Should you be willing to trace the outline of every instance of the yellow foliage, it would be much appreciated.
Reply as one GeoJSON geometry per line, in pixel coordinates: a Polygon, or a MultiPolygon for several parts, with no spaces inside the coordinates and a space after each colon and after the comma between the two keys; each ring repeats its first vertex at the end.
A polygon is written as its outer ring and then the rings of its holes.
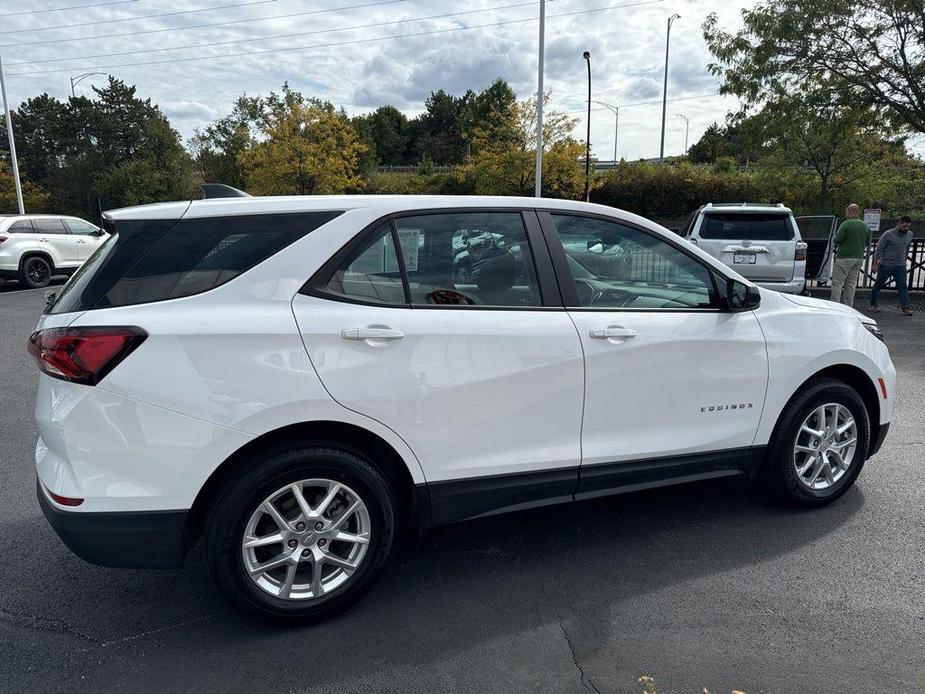
{"type": "MultiPolygon", "coordinates": [[[[17,213],[18,209],[15,191],[15,185],[12,173],[12,169],[8,162],[0,160],[0,214],[17,213]]],[[[49,195],[40,187],[21,177],[21,183],[25,209],[27,213],[42,212],[49,212],[49,195]]]]}
{"type": "Polygon", "coordinates": [[[342,115],[314,104],[291,103],[285,111],[274,116],[266,128],[264,139],[252,143],[239,156],[248,191],[258,195],[313,194],[340,194],[359,188],[363,182],[359,167],[359,158],[366,150],[348,120],[342,115]]]}

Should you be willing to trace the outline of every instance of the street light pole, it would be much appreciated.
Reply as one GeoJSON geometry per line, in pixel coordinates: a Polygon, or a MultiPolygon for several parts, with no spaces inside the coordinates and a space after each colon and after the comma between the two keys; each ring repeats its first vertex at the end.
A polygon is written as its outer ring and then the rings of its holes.
{"type": "Polygon", "coordinates": [[[72,94],[72,98],[75,98],[75,86],[85,79],[92,76],[107,74],[100,72],[89,72],[80,75],[76,77],[70,77],[71,90],[72,94]]]}
{"type": "Polygon", "coordinates": [[[0,58],[0,92],[2,96],[8,140],[9,144],[11,165],[19,214],[25,214],[21,183],[19,175],[17,154],[16,153],[15,142],[10,111],[7,96],[2,63],[2,58],[0,58]]]}
{"type": "Polygon", "coordinates": [[[593,102],[607,108],[614,113],[615,117],[614,145],[613,152],[613,158],[614,164],[616,164],[617,158],[618,129],[619,119],[619,107],[602,101],[595,101],[593,102]]]}
{"type": "Polygon", "coordinates": [[[535,197],[541,197],[542,183],[543,130],[544,74],[545,15],[545,0],[540,0],[540,5],[538,61],[537,119],[535,178],[535,197]]]}
{"type": "Polygon", "coordinates": [[[661,134],[659,160],[659,164],[663,163],[664,155],[665,127],[667,100],[667,90],[668,68],[670,37],[671,28],[675,20],[681,17],[677,13],[669,17],[667,23],[665,59],[663,91],[663,102],[661,126],[661,134]]]}
{"type": "Polygon", "coordinates": [[[688,150],[689,121],[689,118],[685,115],[677,112],[676,116],[682,118],[685,123],[685,131],[684,150],[684,154],[686,157],[688,150]]]}
{"type": "Polygon", "coordinates": [[[590,130],[591,108],[591,75],[590,52],[584,51],[583,56],[587,64],[588,83],[587,120],[586,151],[585,182],[585,200],[589,202],[590,188],[590,130]]]}

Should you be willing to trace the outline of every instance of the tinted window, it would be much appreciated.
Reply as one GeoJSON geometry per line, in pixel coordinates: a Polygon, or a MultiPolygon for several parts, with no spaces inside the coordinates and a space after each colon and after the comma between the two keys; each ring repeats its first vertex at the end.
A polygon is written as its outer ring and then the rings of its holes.
{"type": "Polygon", "coordinates": [[[356,247],[342,262],[330,277],[325,286],[326,291],[357,300],[377,303],[403,304],[406,300],[396,251],[390,224],[386,223],[381,226],[367,239],[356,247]]]}
{"type": "Polygon", "coordinates": [[[115,224],[117,233],[102,246],[64,288],[51,310],[57,313],[151,302],[187,296],[209,290],[229,281],[338,215],[335,211],[285,215],[265,215],[185,220],[126,221],[115,224]]]}
{"type": "Polygon", "coordinates": [[[409,290],[412,303],[422,305],[479,305],[504,307],[540,306],[541,302],[534,264],[521,214],[517,212],[464,212],[431,214],[395,219],[395,226],[409,282],[409,290]]]}
{"type": "Polygon", "coordinates": [[[7,230],[8,233],[34,233],[33,226],[31,220],[17,220],[10,225],[7,230]]]}
{"type": "Polygon", "coordinates": [[[64,222],[70,233],[80,235],[90,235],[97,232],[98,228],[94,225],[82,220],[66,219],[64,222]]]}
{"type": "Polygon", "coordinates": [[[67,232],[61,220],[57,219],[39,218],[33,220],[33,225],[36,233],[43,234],[65,234],[67,232]]]}
{"type": "Polygon", "coordinates": [[[775,214],[722,214],[712,213],[704,217],[699,234],[702,239],[715,239],[769,241],[789,240],[793,238],[793,232],[787,215],[775,214]]]}
{"type": "Polygon", "coordinates": [[[580,306],[602,308],[700,308],[713,306],[715,293],[709,270],[697,261],[657,236],[610,221],[569,215],[553,215],[575,284],[580,306]]]}

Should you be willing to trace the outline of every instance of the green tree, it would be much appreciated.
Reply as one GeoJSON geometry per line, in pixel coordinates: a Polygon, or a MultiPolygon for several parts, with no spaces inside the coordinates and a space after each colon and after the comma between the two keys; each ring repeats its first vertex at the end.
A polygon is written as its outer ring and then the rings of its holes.
{"type": "MultiPolygon", "coordinates": [[[[12,169],[8,161],[0,159],[0,214],[18,214],[18,206],[16,196],[14,179],[12,173],[12,169]]],[[[44,212],[49,212],[49,197],[46,192],[23,176],[21,171],[21,182],[24,206],[27,213],[44,212]]]]}
{"type": "Polygon", "coordinates": [[[710,15],[703,27],[707,45],[717,60],[709,67],[723,79],[722,91],[740,96],[751,102],[772,101],[782,96],[809,93],[835,100],[847,106],[867,106],[886,116],[897,129],[907,132],[925,132],[925,8],[921,0],[768,0],[742,12],[744,28],[732,34],[721,29],[716,14],[710,15]]]}

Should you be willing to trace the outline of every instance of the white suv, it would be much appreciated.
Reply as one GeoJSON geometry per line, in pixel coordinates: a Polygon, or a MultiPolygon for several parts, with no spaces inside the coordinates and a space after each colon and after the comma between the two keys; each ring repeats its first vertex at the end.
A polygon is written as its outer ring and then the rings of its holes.
{"type": "Polygon", "coordinates": [[[46,286],[54,275],[67,275],[73,273],[96,249],[104,240],[105,233],[98,227],[80,218],[56,215],[2,215],[0,219],[0,279],[18,279],[26,288],[37,288],[46,286]]]}
{"type": "Polygon", "coordinates": [[[807,244],[802,240],[799,228],[790,209],[780,205],[765,205],[750,203],[711,204],[699,208],[691,216],[681,234],[691,242],[761,287],[787,293],[801,293],[805,290],[806,274],[807,244]]]}
{"type": "Polygon", "coordinates": [[[829,503],[845,492],[884,439],[891,419],[896,372],[875,322],[850,308],[816,299],[764,292],[656,223],[608,207],[560,199],[415,197],[299,197],[212,199],[129,208],[108,213],[114,234],[52,301],[29,341],[41,373],[36,407],[38,496],[46,517],[72,551],[97,564],[128,567],[180,566],[191,544],[202,536],[210,574],[226,599],[250,616],[293,622],[324,617],[360,597],[379,576],[401,529],[419,529],[496,513],[681,482],[729,476],[756,478],[786,501],[807,506],[829,503]],[[456,260],[461,230],[490,232],[493,242],[462,281],[456,260]]]}

